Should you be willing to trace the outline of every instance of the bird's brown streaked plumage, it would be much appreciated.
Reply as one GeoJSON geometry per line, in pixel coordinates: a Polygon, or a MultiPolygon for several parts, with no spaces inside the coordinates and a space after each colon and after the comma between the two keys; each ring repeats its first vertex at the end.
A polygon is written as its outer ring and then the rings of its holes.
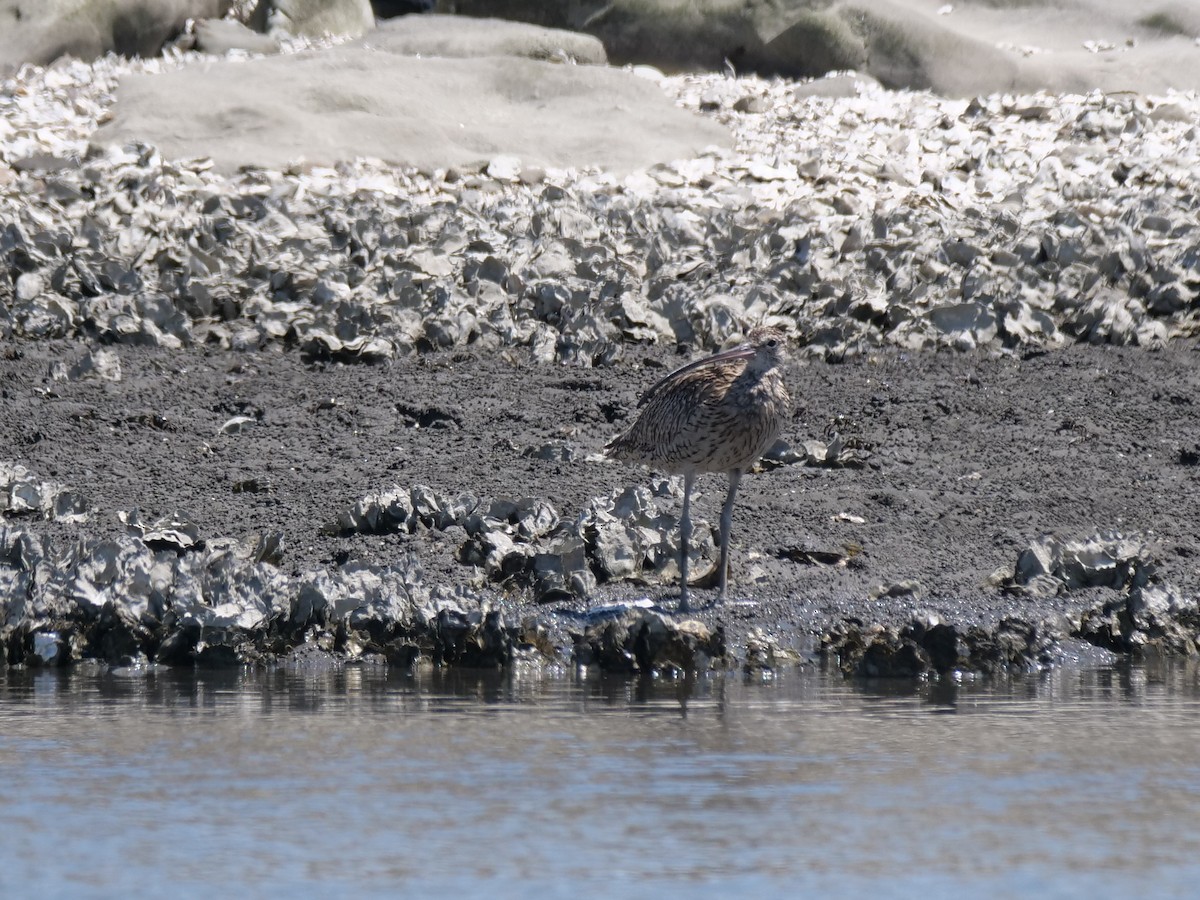
{"type": "Polygon", "coordinates": [[[774,328],[753,329],[744,344],[689,364],[671,373],[645,392],[639,400],[640,414],[632,425],[605,445],[608,456],[684,475],[684,495],[681,516],[681,611],[688,610],[688,545],[691,536],[690,497],[696,474],[707,472],[728,472],[730,481],[720,525],[719,599],[724,600],[727,591],[729,538],[734,500],[741,477],[778,438],[791,403],[783,378],[784,335],[774,328]]]}

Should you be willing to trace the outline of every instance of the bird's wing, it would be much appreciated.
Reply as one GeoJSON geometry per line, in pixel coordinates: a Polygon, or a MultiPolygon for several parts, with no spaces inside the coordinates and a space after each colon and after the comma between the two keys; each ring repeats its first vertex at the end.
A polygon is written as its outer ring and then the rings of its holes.
{"type": "Polygon", "coordinates": [[[744,344],[689,363],[673,371],[644,392],[638,400],[638,407],[646,405],[652,397],[678,383],[688,375],[699,370],[710,370],[732,368],[734,378],[745,366],[738,364],[754,355],[754,346],[744,344]]]}
{"type": "Polygon", "coordinates": [[[627,434],[628,440],[662,460],[681,460],[691,456],[697,441],[704,438],[705,426],[726,395],[742,366],[728,365],[706,366],[675,373],[651,389],[643,399],[643,406],[637,421],[627,434]]]}
{"type": "Polygon", "coordinates": [[[638,401],[638,407],[644,407],[661,398],[679,394],[684,394],[701,403],[706,399],[710,402],[721,397],[744,368],[744,364],[732,363],[710,357],[690,364],[674,371],[643,392],[638,401]]]}

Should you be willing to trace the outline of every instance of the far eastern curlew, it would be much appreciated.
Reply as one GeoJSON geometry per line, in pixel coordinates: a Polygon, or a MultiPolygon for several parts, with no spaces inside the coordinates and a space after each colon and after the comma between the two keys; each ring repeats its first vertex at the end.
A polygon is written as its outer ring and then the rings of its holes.
{"type": "Polygon", "coordinates": [[[791,404],[783,377],[784,334],[774,328],[755,328],[743,344],[683,366],[655,384],[639,398],[640,415],[629,428],[606,444],[608,456],[684,475],[684,493],[680,521],[680,556],[681,589],[680,612],[689,610],[688,547],[691,536],[690,497],[697,473],[728,472],[729,486],[720,521],[719,603],[725,599],[727,589],[729,544],[734,501],[741,477],[777,439],[791,404]]]}

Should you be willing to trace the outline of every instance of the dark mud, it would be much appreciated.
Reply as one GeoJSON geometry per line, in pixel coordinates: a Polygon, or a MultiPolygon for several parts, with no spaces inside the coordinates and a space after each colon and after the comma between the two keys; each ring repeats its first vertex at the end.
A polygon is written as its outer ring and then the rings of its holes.
{"type": "MultiPolygon", "coordinates": [[[[746,478],[735,515],[731,604],[711,608],[711,592],[697,590],[701,621],[722,626],[736,657],[765,632],[778,646],[807,648],[821,641],[861,670],[863,646],[881,634],[901,648],[930,633],[956,647],[924,668],[1004,668],[996,638],[1028,626],[1023,659],[1062,663],[1087,611],[1121,600],[1135,575],[1036,587],[1013,582],[1019,556],[1048,534],[1066,542],[1119,533],[1141,547],[1136,578],[1185,599],[1197,596],[1200,362],[1195,344],[1176,342],[1161,351],[1081,345],[1027,355],[881,352],[842,363],[806,360],[791,365],[788,380],[798,408],[784,437],[794,446],[835,433],[858,444],[865,465],[855,468],[787,464],[746,478]],[[976,660],[967,637],[974,626],[986,639],[976,660]]],[[[465,534],[456,526],[371,535],[331,533],[337,513],[372,491],[423,484],[442,494],[545,499],[568,521],[592,498],[651,479],[650,473],[597,459],[599,449],[635,409],[637,392],[683,358],[663,348],[631,349],[617,366],[588,370],[528,363],[520,352],[427,354],[376,366],[312,363],[293,351],[243,353],[116,347],[122,379],[53,379],[55,364],[77,362],[90,348],[78,342],[16,342],[0,346],[0,427],[8,459],[86,496],[89,515],[77,524],[6,513],[3,520],[59,542],[127,533],[117,513],[137,508],[145,523],[174,514],[194,524],[199,540],[283,533],[279,566],[292,575],[359,562],[378,567],[415,553],[428,583],[470,587],[515,620],[535,616],[560,624],[589,606],[649,598],[671,609],[677,595],[669,584],[601,583],[590,597],[538,605],[520,584],[486,584],[480,571],[458,561],[465,534]],[[568,452],[537,453],[548,443],[568,452]]],[[[724,490],[723,477],[701,478],[694,517],[715,527],[724,490]]],[[[1089,639],[1120,651],[1130,647],[1094,634],[1089,639]]]]}

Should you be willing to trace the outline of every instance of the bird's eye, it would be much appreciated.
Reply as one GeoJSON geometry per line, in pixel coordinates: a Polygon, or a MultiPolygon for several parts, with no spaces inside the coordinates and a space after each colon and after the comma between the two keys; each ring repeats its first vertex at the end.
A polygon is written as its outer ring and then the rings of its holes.
{"type": "Polygon", "coordinates": [[[767,347],[772,348],[776,348],[779,343],[778,339],[774,338],[770,338],[766,343],[767,347]]]}

